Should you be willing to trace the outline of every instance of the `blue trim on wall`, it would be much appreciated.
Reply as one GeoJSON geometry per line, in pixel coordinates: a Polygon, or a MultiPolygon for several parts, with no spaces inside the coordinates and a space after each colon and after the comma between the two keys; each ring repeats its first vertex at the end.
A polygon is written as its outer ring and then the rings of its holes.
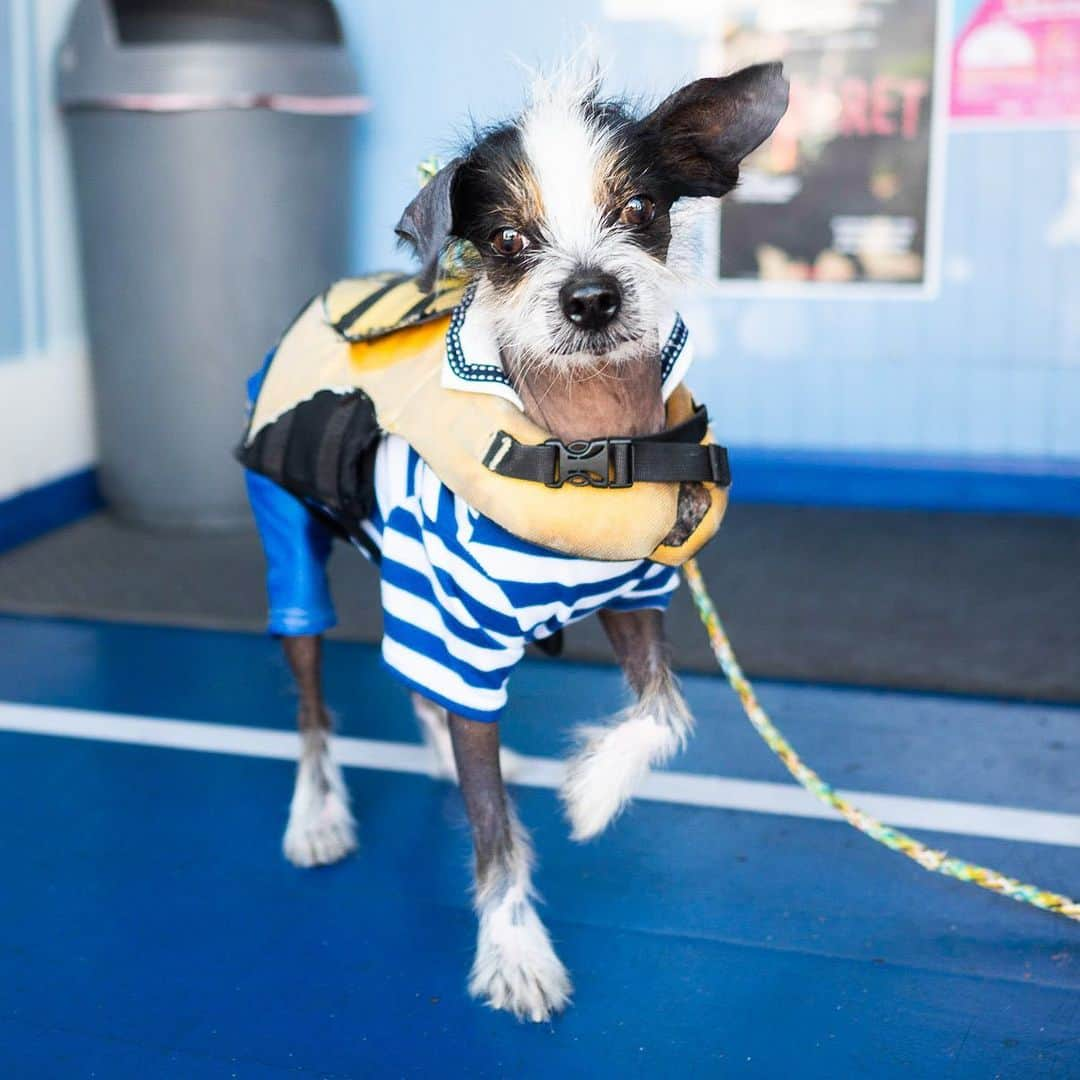
{"type": "MultiPolygon", "coordinates": [[[[1080,461],[1000,458],[947,458],[915,455],[855,453],[732,447],[733,497],[736,501],[877,508],[914,508],[953,511],[1001,512],[1080,517],[1080,461]]],[[[0,553],[95,512],[104,507],[94,470],[87,469],[0,501],[0,553]]]]}
{"type": "Polygon", "coordinates": [[[756,448],[730,449],[734,499],[742,501],[885,508],[910,508],[1080,516],[1080,461],[1062,460],[812,451],[756,448]]]}
{"type": "Polygon", "coordinates": [[[100,509],[103,505],[94,470],[88,469],[68,475],[44,485],[26,491],[0,502],[0,553],[32,540],[52,530],[71,523],[100,509]]]}

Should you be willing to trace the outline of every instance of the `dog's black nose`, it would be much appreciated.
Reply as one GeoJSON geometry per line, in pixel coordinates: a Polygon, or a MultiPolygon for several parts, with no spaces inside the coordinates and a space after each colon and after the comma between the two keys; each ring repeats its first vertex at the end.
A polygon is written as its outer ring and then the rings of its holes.
{"type": "Polygon", "coordinates": [[[600,330],[609,324],[617,315],[621,305],[621,297],[618,283],[612,275],[596,274],[585,277],[575,277],[566,282],[560,291],[560,303],[565,316],[574,324],[584,330],[600,330]]]}

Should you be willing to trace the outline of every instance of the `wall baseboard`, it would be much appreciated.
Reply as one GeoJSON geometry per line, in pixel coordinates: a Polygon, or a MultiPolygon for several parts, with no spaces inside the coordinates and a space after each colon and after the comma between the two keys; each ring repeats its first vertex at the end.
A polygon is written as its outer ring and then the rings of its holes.
{"type": "Polygon", "coordinates": [[[876,508],[905,508],[1066,516],[1080,516],[1080,460],[843,452],[737,447],[730,450],[733,479],[732,497],[741,501],[876,508]]]}
{"type": "MultiPolygon", "coordinates": [[[[957,511],[1000,512],[1039,515],[1080,516],[1080,461],[1002,458],[971,458],[747,448],[733,448],[730,453],[734,478],[733,497],[739,501],[874,508],[906,508],[957,511]]],[[[103,505],[94,469],[84,469],[0,501],[0,553],[98,511],[103,505]]]]}
{"type": "Polygon", "coordinates": [[[103,505],[94,469],[84,469],[0,501],[0,553],[30,541],[52,530],[71,523],[100,509],[103,505]]]}

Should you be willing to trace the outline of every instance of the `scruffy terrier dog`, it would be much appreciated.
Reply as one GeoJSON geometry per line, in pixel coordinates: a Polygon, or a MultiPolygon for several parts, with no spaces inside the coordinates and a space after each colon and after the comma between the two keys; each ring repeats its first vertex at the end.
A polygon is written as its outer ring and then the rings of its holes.
{"type": "MultiPolygon", "coordinates": [[[[486,371],[537,425],[563,441],[650,435],[665,429],[665,392],[686,337],[673,334],[669,292],[676,276],[669,261],[684,226],[678,200],[723,196],[737,184],[741,161],[771,133],[786,109],[788,90],[779,64],[762,64],[723,78],[702,78],[677,91],[644,117],[601,95],[596,77],[541,79],[521,117],[485,131],[424,187],[405,212],[397,229],[414,249],[430,282],[449,243],[466,240],[474,262],[461,339],[487,356],[486,371]]],[[[369,532],[381,544],[385,624],[384,657],[413,689],[416,714],[447,775],[458,778],[472,829],[479,936],[469,991],[490,1006],[542,1022],[567,1004],[572,986],[534,906],[530,844],[504,789],[497,722],[506,678],[525,646],[592,612],[598,612],[635,701],[610,724],[587,728],[560,790],[575,840],[592,838],[616,817],[649,767],[665,762],[685,741],[693,722],[666,659],[661,612],[677,580],[674,569],[647,560],[616,564],[520,551],[484,533],[484,519],[457,503],[397,436],[384,436],[374,468],[380,508],[369,532]],[[426,532],[442,521],[466,531],[471,550],[457,552],[462,533],[432,539],[426,532]]],[[[330,752],[330,725],[320,686],[320,635],[299,622],[283,632],[286,655],[299,685],[302,753],[284,846],[292,862],[306,866],[336,862],[356,846],[342,775],[330,752]]],[[[682,485],[676,528],[693,527],[704,512],[701,485],[682,485]]]]}

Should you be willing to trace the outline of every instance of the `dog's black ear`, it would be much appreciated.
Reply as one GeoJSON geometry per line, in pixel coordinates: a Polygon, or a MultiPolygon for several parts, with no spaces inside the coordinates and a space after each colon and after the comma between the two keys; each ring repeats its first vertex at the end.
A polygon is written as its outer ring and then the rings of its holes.
{"type": "Polygon", "coordinates": [[[441,254],[454,229],[453,197],[454,183],[464,159],[456,158],[441,169],[429,180],[405,209],[395,229],[397,235],[411,246],[421,263],[419,282],[421,288],[429,290],[434,286],[441,254]]]}
{"type": "Polygon", "coordinates": [[[770,135],[787,109],[789,88],[780,62],[752,65],[724,78],[702,78],[675,92],[637,125],[637,134],[647,141],[675,196],[722,196],[737,183],[740,162],[770,135]]]}

